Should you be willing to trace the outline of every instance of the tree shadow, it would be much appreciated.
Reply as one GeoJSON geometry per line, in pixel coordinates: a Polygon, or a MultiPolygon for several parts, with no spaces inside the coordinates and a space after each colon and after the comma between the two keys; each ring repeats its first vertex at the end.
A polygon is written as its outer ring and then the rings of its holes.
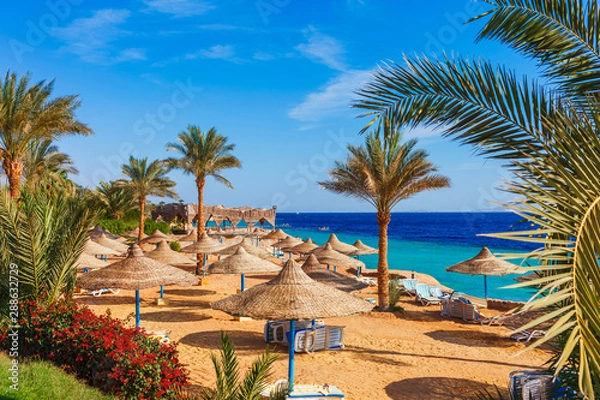
{"type": "Polygon", "coordinates": [[[512,345],[503,338],[495,333],[476,331],[454,330],[436,330],[438,331],[427,332],[425,335],[435,340],[470,347],[474,346],[481,347],[508,347],[512,345]]]}
{"type": "Polygon", "coordinates": [[[168,295],[194,296],[198,296],[213,295],[217,294],[217,292],[213,290],[203,289],[177,289],[165,288],[165,296],[168,295]]]}
{"type": "MultiPolygon", "coordinates": [[[[236,350],[245,351],[264,351],[267,345],[264,340],[263,336],[259,333],[242,330],[224,330],[223,332],[227,333],[230,340],[234,343],[236,350]]],[[[195,347],[217,350],[221,350],[221,331],[208,331],[189,334],[181,338],[179,342],[183,344],[195,347]]]]}
{"type": "Polygon", "coordinates": [[[102,295],[97,297],[90,295],[78,297],[74,299],[79,303],[84,304],[89,306],[104,305],[108,306],[113,305],[120,305],[131,304],[133,307],[135,304],[135,298],[134,296],[119,294],[112,294],[106,293],[102,295]]]}
{"type": "Polygon", "coordinates": [[[211,317],[204,315],[200,315],[196,313],[182,310],[166,310],[162,311],[141,313],[141,319],[146,321],[159,322],[171,323],[182,322],[196,322],[211,319],[211,317]]]}
{"type": "MultiPolygon", "coordinates": [[[[434,400],[450,400],[464,398],[471,398],[477,393],[486,390],[493,394],[497,393],[495,386],[486,383],[459,378],[435,377],[424,377],[422,378],[410,378],[394,382],[386,386],[385,390],[387,395],[394,400],[419,400],[423,399],[434,400]]],[[[501,393],[506,396],[509,394],[505,390],[501,389],[501,393]]]]}

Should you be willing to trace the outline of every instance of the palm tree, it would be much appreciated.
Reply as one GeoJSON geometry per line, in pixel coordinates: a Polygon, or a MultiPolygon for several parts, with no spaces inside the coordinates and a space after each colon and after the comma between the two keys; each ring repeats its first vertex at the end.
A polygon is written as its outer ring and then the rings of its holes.
{"type": "Polygon", "coordinates": [[[409,198],[420,192],[448,187],[449,183],[448,178],[435,174],[437,168],[429,161],[427,152],[415,149],[418,140],[413,139],[401,144],[401,132],[386,122],[383,126],[383,139],[379,129],[366,136],[365,146],[347,146],[350,154],[345,162],[336,162],[334,168],[328,172],[331,180],[319,183],[325,189],[368,202],[376,208],[377,212],[376,216],[379,227],[378,286],[378,305],[380,310],[387,310],[390,306],[389,298],[388,247],[388,227],[391,220],[391,211],[401,201],[409,198]]]}
{"type": "Polygon", "coordinates": [[[176,192],[172,189],[176,183],[167,177],[168,169],[163,161],[158,160],[148,163],[148,158],[137,159],[130,155],[129,164],[122,165],[122,173],[129,179],[117,181],[120,186],[129,190],[134,198],[138,200],[140,214],[139,225],[139,232],[138,241],[142,240],[144,232],[145,207],[147,196],[152,196],[176,198],[177,196],[176,192]]]}
{"type": "Polygon", "coordinates": [[[20,196],[20,187],[23,170],[23,158],[32,141],[47,139],[51,140],[56,137],[67,134],[81,134],[88,135],[92,133],[89,127],[76,119],[74,112],[81,105],[77,95],[65,96],[51,99],[54,81],[47,83],[43,81],[30,86],[30,75],[27,74],[18,79],[16,74],[7,72],[4,81],[0,80],[0,156],[3,168],[8,180],[12,197],[17,200],[20,196]]]}
{"type": "Polygon", "coordinates": [[[492,8],[476,19],[487,18],[478,39],[496,39],[538,62],[547,85],[543,85],[482,60],[406,58],[406,66],[390,64],[383,67],[360,93],[360,100],[354,104],[372,118],[367,126],[387,118],[404,127],[426,125],[438,127],[447,135],[474,146],[486,156],[505,160],[516,177],[507,189],[518,195],[519,200],[506,206],[532,223],[534,228],[494,236],[534,243],[542,247],[528,256],[540,261],[541,278],[517,285],[540,287],[534,299],[526,304],[525,310],[544,308],[548,310],[528,327],[552,321],[552,328],[534,346],[553,340],[561,345],[561,351],[552,361],[552,368],[566,380],[574,380],[584,398],[594,399],[600,392],[600,280],[597,258],[600,242],[600,142],[598,131],[600,124],[600,30],[599,0],[494,0],[488,2],[492,8]]]}
{"type": "Polygon", "coordinates": [[[118,184],[114,181],[107,182],[100,182],[94,193],[94,199],[98,207],[104,210],[107,217],[115,219],[121,219],[133,206],[135,199],[131,190],[128,188],[118,184]]]}
{"type": "Polygon", "coordinates": [[[23,157],[23,176],[25,184],[32,187],[44,179],[48,179],[52,181],[64,182],[67,178],[67,174],[77,174],[78,170],[74,167],[72,159],[66,154],[59,151],[57,146],[53,145],[51,140],[46,139],[34,140],[29,143],[27,150],[23,157]]]}
{"type": "Polygon", "coordinates": [[[233,189],[231,183],[221,174],[223,170],[233,168],[241,168],[241,161],[230,153],[235,149],[235,144],[228,144],[228,138],[217,133],[216,129],[212,127],[205,133],[197,126],[189,125],[186,131],[180,132],[177,139],[178,143],[167,143],[166,150],[180,152],[181,158],[170,158],[165,161],[170,167],[182,169],[187,174],[194,175],[196,183],[198,196],[198,240],[204,231],[204,216],[203,207],[204,203],[203,196],[207,177],[211,176],[221,183],[233,189]]]}

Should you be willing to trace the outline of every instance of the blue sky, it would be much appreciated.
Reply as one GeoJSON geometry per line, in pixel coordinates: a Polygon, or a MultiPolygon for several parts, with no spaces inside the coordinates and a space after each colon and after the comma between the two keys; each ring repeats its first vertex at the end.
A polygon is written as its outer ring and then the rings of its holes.
{"type": "MultiPolygon", "coordinates": [[[[213,126],[237,145],[235,153],[242,161],[243,169],[225,172],[235,187],[233,191],[211,180],[206,189],[206,203],[233,206],[277,207],[282,211],[371,211],[369,205],[320,190],[316,182],[324,179],[334,160],[345,158],[345,144],[364,141],[358,132],[366,121],[357,118],[358,111],[348,108],[354,93],[382,60],[402,61],[402,54],[440,56],[443,52],[470,57],[484,57],[528,74],[536,73],[532,65],[507,48],[491,42],[474,43],[481,22],[465,25],[461,23],[485,9],[484,3],[467,0],[397,1],[342,0],[322,1],[277,0],[233,1],[182,0],[132,0],[126,1],[46,0],[6,3],[0,30],[0,56],[5,68],[20,74],[30,71],[35,81],[56,78],[55,95],[79,94],[83,103],[77,116],[92,127],[94,137],[63,137],[57,145],[72,157],[81,173],[73,180],[91,188],[101,180],[120,179],[120,166],[132,154],[156,159],[170,156],[164,146],[190,123],[207,129],[213,126]]],[[[508,200],[505,194],[494,188],[510,177],[498,163],[474,156],[470,147],[462,147],[430,130],[421,129],[406,133],[406,137],[420,137],[420,147],[427,149],[442,173],[451,178],[453,188],[422,194],[401,204],[396,211],[458,211],[495,209],[490,202],[508,200]]],[[[170,174],[177,182],[178,193],[187,203],[197,200],[193,179],[175,171],[170,174]]]]}

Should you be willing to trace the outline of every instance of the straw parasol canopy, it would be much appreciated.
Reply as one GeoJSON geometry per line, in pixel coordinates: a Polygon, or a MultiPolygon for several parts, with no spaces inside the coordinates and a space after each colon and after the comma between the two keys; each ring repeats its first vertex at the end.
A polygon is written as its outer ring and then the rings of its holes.
{"type": "Polygon", "coordinates": [[[300,244],[284,249],[286,251],[290,251],[293,253],[297,253],[304,254],[309,253],[318,247],[318,245],[313,242],[311,238],[309,238],[300,244]]]}
{"type": "Polygon", "coordinates": [[[110,264],[103,260],[97,258],[90,254],[83,252],[78,258],[75,263],[75,267],[78,269],[89,268],[101,268],[110,264]]]}
{"type": "Polygon", "coordinates": [[[339,252],[333,249],[330,243],[326,243],[322,249],[320,248],[315,249],[312,253],[316,256],[320,263],[337,266],[338,267],[360,267],[364,268],[365,264],[361,261],[350,257],[339,252]]]}
{"type": "Polygon", "coordinates": [[[110,248],[101,245],[90,239],[84,245],[83,253],[95,256],[96,255],[119,255],[123,252],[118,252],[110,248]]]}
{"type": "Polygon", "coordinates": [[[269,233],[262,237],[262,239],[269,239],[280,240],[284,239],[289,236],[281,229],[277,229],[277,230],[269,232],[269,233]]]}
{"type": "Polygon", "coordinates": [[[527,270],[504,260],[499,259],[493,255],[487,247],[484,247],[476,256],[468,260],[456,264],[446,268],[446,271],[472,275],[484,275],[484,288],[485,296],[487,299],[487,276],[503,276],[509,274],[521,274],[526,272],[527,270]]]}
{"type": "Polygon", "coordinates": [[[357,248],[349,244],[341,242],[336,235],[332,233],[326,243],[319,247],[315,250],[323,250],[328,243],[334,250],[347,255],[353,255],[357,250],[357,248]]]}
{"type": "Polygon", "coordinates": [[[271,262],[252,255],[247,253],[245,249],[240,246],[235,253],[235,254],[213,263],[203,268],[203,270],[211,274],[255,274],[277,272],[281,271],[281,267],[271,262]]]}
{"type": "Polygon", "coordinates": [[[173,239],[167,235],[163,233],[157,229],[149,236],[148,236],[140,241],[139,243],[145,243],[156,244],[162,241],[173,241],[173,239]]]}
{"type": "Polygon", "coordinates": [[[231,314],[248,316],[254,318],[276,320],[308,320],[319,318],[344,316],[369,311],[375,306],[364,300],[315,281],[305,274],[295,261],[290,258],[286,263],[278,275],[269,282],[255,286],[243,292],[211,303],[213,309],[221,310],[231,314]]]}
{"type": "Polygon", "coordinates": [[[312,279],[345,292],[350,292],[360,290],[370,286],[366,283],[352,278],[325,268],[321,265],[315,256],[311,254],[302,266],[302,270],[312,279]]]}
{"type": "Polygon", "coordinates": [[[263,230],[256,227],[252,230],[251,235],[259,238],[263,238],[268,233],[263,230]]]}
{"type": "Polygon", "coordinates": [[[252,245],[250,241],[246,237],[240,242],[231,246],[227,247],[218,253],[225,254],[233,254],[239,249],[237,248],[242,248],[249,254],[263,259],[268,257],[272,254],[263,248],[252,245]]]}
{"type": "Polygon", "coordinates": [[[90,237],[93,239],[96,239],[102,235],[106,235],[109,239],[113,239],[115,240],[119,238],[119,236],[112,233],[107,230],[103,229],[100,225],[96,225],[95,227],[89,230],[90,237]]]}
{"type": "Polygon", "coordinates": [[[161,241],[154,250],[149,252],[145,254],[145,256],[152,259],[166,264],[175,265],[184,265],[197,264],[191,258],[171,249],[169,245],[166,241],[161,241]]]}
{"type": "Polygon", "coordinates": [[[180,243],[182,241],[188,241],[195,242],[197,239],[197,228],[193,228],[191,232],[187,235],[179,239],[180,243]]]}
{"type": "Polygon", "coordinates": [[[179,269],[143,256],[143,253],[139,246],[133,244],[129,255],[125,259],[98,270],[88,273],[82,275],[77,278],[77,285],[85,289],[92,290],[96,290],[108,287],[125,289],[130,290],[138,290],[161,286],[173,285],[186,286],[190,286],[196,283],[198,279],[196,276],[179,269]]]}
{"type": "Polygon", "coordinates": [[[282,249],[286,249],[286,252],[288,248],[304,243],[301,239],[295,238],[291,236],[289,236],[284,239],[272,245],[272,247],[276,247],[282,249]]]}
{"type": "Polygon", "coordinates": [[[101,245],[112,249],[120,253],[126,252],[129,248],[129,246],[112,239],[110,239],[103,234],[102,234],[97,238],[92,240],[101,245]]]}
{"type": "Polygon", "coordinates": [[[227,247],[220,243],[218,239],[211,238],[205,231],[199,240],[193,244],[182,248],[180,251],[188,253],[197,253],[206,254],[215,253],[227,247]]]}
{"type": "Polygon", "coordinates": [[[367,245],[363,244],[361,240],[357,240],[353,245],[357,250],[353,255],[358,255],[356,256],[365,255],[376,254],[378,253],[378,249],[372,247],[367,245]]]}
{"type": "MultiPolygon", "coordinates": [[[[139,234],[139,227],[136,228],[123,234],[122,236],[129,238],[137,239],[139,234]]],[[[144,232],[142,235],[142,238],[146,238],[147,236],[144,232]]]]}

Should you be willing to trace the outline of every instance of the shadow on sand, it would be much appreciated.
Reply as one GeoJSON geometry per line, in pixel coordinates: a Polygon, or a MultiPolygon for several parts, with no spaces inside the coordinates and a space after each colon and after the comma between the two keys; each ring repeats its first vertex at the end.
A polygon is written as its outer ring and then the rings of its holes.
{"type": "Polygon", "coordinates": [[[435,340],[470,347],[474,346],[481,347],[509,347],[513,345],[504,338],[495,333],[487,332],[460,330],[436,330],[438,331],[427,332],[425,335],[435,340]]]}
{"type": "MultiPolygon", "coordinates": [[[[473,398],[473,394],[481,391],[488,390],[491,394],[496,394],[496,388],[492,385],[476,381],[465,379],[441,377],[425,377],[423,378],[410,378],[394,382],[386,386],[385,390],[387,395],[394,400],[420,400],[424,399],[433,400],[449,400],[465,398],[473,398]]],[[[507,396],[507,393],[502,394],[507,396]]]]}
{"type": "MultiPolygon", "coordinates": [[[[235,345],[236,350],[247,351],[264,351],[267,346],[262,335],[260,333],[245,331],[247,330],[225,330],[229,337],[229,338],[235,345]]],[[[179,340],[180,343],[191,346],[216,350],[221,350],[221,331],[207,331],[188,334],[179,340]]]]}
{"type": "Polygon", "coordinates": [[[211,319],[211,317],[204,315],[200,315],[195,312],[192,312],[178,309],[176,310],[170,309],[166,309],[162,311],[150,312],[141,312],[141,319],[146,321],[175,323],[180,322],[196,322],[211,319]]]}

